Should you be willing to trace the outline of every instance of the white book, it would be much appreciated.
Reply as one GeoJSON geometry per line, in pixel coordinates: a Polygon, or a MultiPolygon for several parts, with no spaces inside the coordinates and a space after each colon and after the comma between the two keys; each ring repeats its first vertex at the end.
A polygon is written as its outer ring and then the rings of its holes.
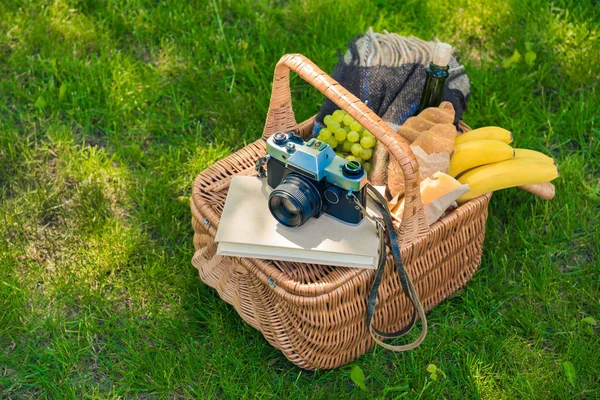
{"type": "Polygon", "coordinates": [[[268,207],[268,198],[271,191],[266,180],[255,177],[234,176],[231,182],[215,240],[218,244],[217,254],[225,256],[247,257],[272,260],[290,261],[348,267],[376,269],[378,262],[378,251],[379,241],[374,223],[365,217],[358,225],[347,224],[324,213],[318,218],[311,218],[301,227],[287,227],[279,223],[272,215],[268,207]]]}

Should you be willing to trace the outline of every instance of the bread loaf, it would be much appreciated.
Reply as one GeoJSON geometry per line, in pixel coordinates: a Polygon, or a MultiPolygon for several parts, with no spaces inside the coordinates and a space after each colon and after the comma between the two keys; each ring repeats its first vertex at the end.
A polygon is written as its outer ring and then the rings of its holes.
{"type": "Polygon", "coordinates": [[[453,124],[438,124],[431,127],[429,130],[422,132],[412,144],[420,147],[428,154],[441,152],[452,153],[454,146],[454,141],[457,135],[457,130],[453,124]]]}
{"type": "MultiPolygon", "coordinates": [[[[431,107],[424,110],[418,115],[407,119],[403,125],[398,127],[396,140],[404,140],[411,144],[417,144],[428,154],[435,152],[453,152],[454,139],[457,134],[456,128],[452,124],[456,115],[451,102],[442,102],[439,107],[431,107]]],[[[378,143],[375,148],[372,161],[373,168],[368,177],[373,184],[387,186],[389,194],[394,197],[404,192],[404,184],[402,170],[398,162],[389,155],[384,147],[378,143]]]]}

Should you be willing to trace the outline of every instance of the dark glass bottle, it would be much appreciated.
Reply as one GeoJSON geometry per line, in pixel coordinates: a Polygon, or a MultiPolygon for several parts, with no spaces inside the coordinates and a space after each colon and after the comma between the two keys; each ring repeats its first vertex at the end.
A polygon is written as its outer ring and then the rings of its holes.
{"type": "Polygon", "coordinates": [[[429,68],[427,70],[427,76],[419,106],[415,114],[416,115],[428,107],[435,107],[439,106],[441,102],[446,81],[449,75],[449,66],[440,66],[430,62],[429,68]]]}

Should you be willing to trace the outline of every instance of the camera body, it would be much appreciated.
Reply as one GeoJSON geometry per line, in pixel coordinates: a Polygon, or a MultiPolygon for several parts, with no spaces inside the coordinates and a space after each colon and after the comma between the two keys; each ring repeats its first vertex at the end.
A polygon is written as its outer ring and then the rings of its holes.
{"type": "Polygon", "coordinates": [[[321,214],[326,213],[346,223],[358,224],[364,217],[352,199],[348,196],[351,192],[364,207],[366,202],[365,185],[367,181],[366,173],[357,161],[348,161],[337,155],[331,146],[313,138],[306,142],[299,136],[292,133],[277,132],[267,139],[267,175],[268,185],[273,189],[269,198],[269,207],[274,217],[286,226],[300,226],[311,217],[318,218],[321,214]]]}

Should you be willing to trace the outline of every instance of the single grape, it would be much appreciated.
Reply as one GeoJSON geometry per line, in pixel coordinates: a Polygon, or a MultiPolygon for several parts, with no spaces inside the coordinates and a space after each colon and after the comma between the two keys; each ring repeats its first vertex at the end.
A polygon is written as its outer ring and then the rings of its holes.
{"type": "Polygon", "coordinates": [[[332,115],[332,119],[336,121],[341,123],[343,119],[344,115],[344,112],[341,110],[335,110],[332,115]]]}
{"type": "Polygon", "coordinates": [[[358,122],[357,121],[353,121],[350,125],[351,130],[358,132],[362,129],[362,125],[358,122]]]}
{"type": "Polygon", "coordinates": [[[364,136],[364,137],[360,139],[360,143],[364,148],[368,148],[369,149],[375,146],[375,139],[371,137],[367,136],[364,136]]]}
{"type": "Polygon", "coordinates": [[[345,140],[342,144],[342,148],[344,152],[350,152],[351,148],[351,147],[353,143],[347,140],[345,140]]]}
{"type": "Polygon", "coordinates": [[[370,132],[365,129],[363,129],[360,133],[361,137],[363,137],[367,136],[371,137],[375,138],[374,137],[370,132]]]}
{"type": "Polygon", "coordinates": [[[371,172],[372,168],[372,164],[369,162],[366,162],[362,163],[363,168],[367,174],[371,172]]]}
{"type": "Polygon", "coordinates": [[[324,128],[320,131],[320,135],[319,133],[320,139],[318,139],[322,141],[326,141],[333,136],[330,130],[326,128],[324,128]]]}
{"type": "Polygon", "coordinates": [[[354,143],[351,147],[351,151],[354,156],[359,157],[363,149],[361,145],[357,143],[354,143]]]}
{"type": "Polygon", "coordinates": [[[356,161],[356,157],[355,156],[350,154],[351,155],[347,155],[345,158],[346,160],[351,161],[356,161]]]}
{"type": "Polygon", "coordinates": [[[333,148],[335,149],[337,147],[338,143],[338,142],[334,137],[330,137],[326,142],[333,148]]]}
{"type": "Polygon", "coordinates": [[[359,156],[357,158],[356,156],[356,161],[362,164],[363,163],[363,159],[359,156]]]}
{"type": "Polygon", "coordinates": [[[373,151],[373,149],[371,148],[364,148],[363,146],[363,149],[360,154],[360,157],[364,160],[368,160],[372,157],[373,151]]]}
{"type": "Polygon", "coordinates": [[[335,139],[339,141],[340,142],[345,140],[347,135],[346,129],[340,128],[335,131],[335,139]]]}
{"type": "Polygon", "coordinates": [[[343,118],[343,123],[348,126],[350,126],[355,120],[350,115],[346,114],[343,118]]]}
{"type": "Polygon", "coordinates": [[[340,128],[340,123],[330,118],[326,123],[327,127],[333,132],[340,128]]]}
{"type": "Polygon", "coordinates": [[[359,141],[360,137],[358,133],[356,131],[352,131],[347,134],[347,140],[354,143],[359,141]]]}
{"type": "Polygon", "coordinates": [[[327,125],[329,125],[330,121],[332,121],[333,120],[331,115],[327,115],[323,118],[323,122],[327,125]]]}

